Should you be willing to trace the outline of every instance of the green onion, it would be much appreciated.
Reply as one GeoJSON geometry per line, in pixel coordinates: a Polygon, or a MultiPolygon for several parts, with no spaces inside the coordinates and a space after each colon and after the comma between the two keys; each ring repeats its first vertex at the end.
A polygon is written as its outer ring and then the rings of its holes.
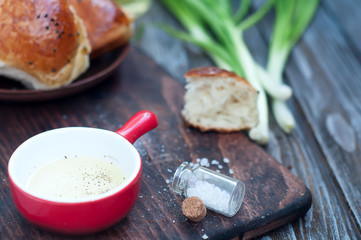
{"type": "MultiPolygon", "coordinates": [[[[282,76],[287,60],[292,49],[303,33],[314,15],[320,0],[276,0],[274,5],[276,14],[273,32],[269,49],[267,71],[270,77],[270,85],[278,85],[283,83],[282,76]]],[[[283,131],[287,133],[291,132],[295,125],[295,121],[290,111],[287,107],[285,101],[281,99],[272,99],[272,108],[276,121],[283,131]]]]}
{"type": "Polygon", "coordinates": [[[293,129],[295,122],[291,113],[284,102],[293,94],[291,88],[283,83],[282,74],[290,52],[305,29],[314,14],[319,0],[266,0],[254,13],[249,14],[251,7],[251,0],[242,0],[235,12],[232,11],[233,0],[184,0],[180,1],[172,0],[161,0],[162,4],[175,16],[185,29],[184,31],[177,30],[162,24],[162,28],[170,34],[180,39],[194,44],[202,48],[218,67],[230,70],[243,77],[259,92],[257,105],[259,116],[259,125],[249,131],[249,135],[252,140],[262,144],[267,143],[269,139],[268,112],[268,106],[266,93],[270,96],[272,109],[277,122],[284,131],[288,133],[293,129]],[[273,33],[269,51],[267,69],[265,69],[254,60],[244,40],[244,32],[261,20],[264,16],[274,5],[276,15],[273,33]]]}

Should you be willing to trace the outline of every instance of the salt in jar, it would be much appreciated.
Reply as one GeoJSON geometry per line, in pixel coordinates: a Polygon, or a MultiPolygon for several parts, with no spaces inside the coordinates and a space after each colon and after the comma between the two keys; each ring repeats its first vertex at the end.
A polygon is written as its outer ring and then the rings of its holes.
{"type": "Polygon", "coordinates": [[[172,185],[172,190],[177,193],[186,197],[196,196],[202,200],[207,208],[214,211],[229,217],[234,216],[240,208],[245,194],[245,186],[243,182],[234,178],[232,178],[203,167],[197,167],[192,169],[189,163],[185,162],[178,167],[174,175],[172,185]]]}

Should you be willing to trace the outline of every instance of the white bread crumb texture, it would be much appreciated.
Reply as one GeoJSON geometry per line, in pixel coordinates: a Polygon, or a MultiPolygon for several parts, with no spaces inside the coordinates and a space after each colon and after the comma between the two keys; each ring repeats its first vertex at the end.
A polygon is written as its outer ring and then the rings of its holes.
{"type": "Polygon", "coordinates": [[[199,128],[203,131],[207,131],[212,130],[228,132],[232,131],[236,131],[244,129],[250,129],[258,124],[257,99],[258,94],[256,90],[248,84],[231,77],[222,78],[216,77],[188,77],[187,79],[186,92],[184,98],[184,107],[181,113],[188,125],[199,128]]]}

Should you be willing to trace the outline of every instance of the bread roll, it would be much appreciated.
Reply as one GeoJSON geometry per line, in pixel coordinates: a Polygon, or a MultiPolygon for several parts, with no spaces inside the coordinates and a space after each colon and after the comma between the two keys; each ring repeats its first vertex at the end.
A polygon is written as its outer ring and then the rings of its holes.
{"type": "Polygon", "coordinates": [[[116,48],[129,41],[133,34],[133,18],[124,12],[117,4],[110,0],[67,0],[74,8],[77,14],[83,21],[88,34],[88,35],[92,49],[91,58],[98,56],[106,52],[116,48]]]}
{"type": "Polygon", "coordinates": [[[75,79],[89,67],[89,54],[91,50],[84,25],[67,1],[57,0],[2,0],[0,6],[0,75],[15,79],[21,81],[29,88],[42,89],[53,89],[68,84],[75,79]]]}
{"type": "Polygon", "coordinates": [[[252,128],[258,124],[257,98],[258,94],[256,90],[246,81],[234,73],[214,67],[199,67],[191,70],[185,74],[187,85],[185,86],[186,92],[184,98],[184,107],[181,112],[187,124],[194,127],[198,128],[203,131],[208,131],[213,130],[223,132],[229,132],[252,128]]]}

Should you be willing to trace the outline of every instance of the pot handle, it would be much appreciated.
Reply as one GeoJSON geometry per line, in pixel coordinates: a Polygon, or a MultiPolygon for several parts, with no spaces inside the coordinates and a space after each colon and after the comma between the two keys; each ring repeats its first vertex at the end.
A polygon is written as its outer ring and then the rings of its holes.
{"type": "Polygon", "coordinates": [[[158,120],[155,114],[149,111],[140,111],[130,118],[121,128],[114,132],[122,136],[126,139],[132,144],[140,137],[144,134],[155,128],[158,124],[158,120]]]}

